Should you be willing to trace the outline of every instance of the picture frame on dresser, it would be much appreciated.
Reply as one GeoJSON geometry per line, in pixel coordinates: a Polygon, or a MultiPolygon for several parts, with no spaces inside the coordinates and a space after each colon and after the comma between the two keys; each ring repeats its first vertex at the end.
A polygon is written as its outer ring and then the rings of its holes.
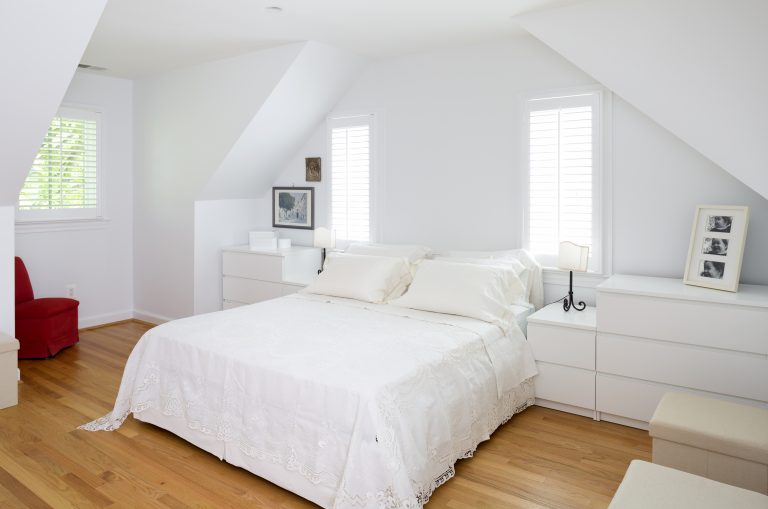
{"type": "Polygon", "coordinates": [[[286,228],[303,229],[314,230],[314,187],[273,187],[272,205],[273,227],[286,228]]]}
{"type": "Polygon", "coordinates": [[[738,290],[750,209],[746,206],[720,206],[698,205],[695,212],[684,278],[685,284],[734,292],[738,290]]]}

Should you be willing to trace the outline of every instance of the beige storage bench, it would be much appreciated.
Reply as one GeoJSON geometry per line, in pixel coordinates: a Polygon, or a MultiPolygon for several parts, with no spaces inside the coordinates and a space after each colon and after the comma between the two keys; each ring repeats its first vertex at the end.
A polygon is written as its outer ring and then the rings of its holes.
{"type": "Polygon", "coordinates": [[[653,440],[653,462],[659,464],[764,494],[768,494],[768,409],[750,406],[683,393],[667,393],[662,398],[650,422],[649,433],[653,440]]]}
{"type": "Polygon", "coordinates": [[[17,358],[19,347],[19,342],[14,338],[0,333],[0,409],[16,405],[18,401],[17,363],[17,358]]]}
{"type": "Polygon", "coordinates": [[[635,459],[630,465],[608,509],[761,509],[768,509],[768,496],[718,482],[677,470],[635,459]]]}

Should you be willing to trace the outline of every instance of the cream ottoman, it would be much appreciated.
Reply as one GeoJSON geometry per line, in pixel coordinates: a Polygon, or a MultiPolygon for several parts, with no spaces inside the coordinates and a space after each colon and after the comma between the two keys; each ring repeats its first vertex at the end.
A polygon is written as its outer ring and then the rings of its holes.
{"type": "Polygon", "coordinates": [[[16,339],[1,333],[0,334],[0,409],[16,405],[18,401],[17,362],[17,353],[19,349],[19,343],[16,339]]]}
{"type": "Polygon", "coordinates": [[[649,426],[649,433],[653,440],[653,462],[742,488],[768,494],[768,409],[744,405],[682,393],[666,393],[656,409],[649,426]]]}
{"type": "Polygon", "coordinates": [[[768,496],[707,479],[684,472],[638,460],[633,460],[608,509],[736,509],[768,509],[768,496]]]}

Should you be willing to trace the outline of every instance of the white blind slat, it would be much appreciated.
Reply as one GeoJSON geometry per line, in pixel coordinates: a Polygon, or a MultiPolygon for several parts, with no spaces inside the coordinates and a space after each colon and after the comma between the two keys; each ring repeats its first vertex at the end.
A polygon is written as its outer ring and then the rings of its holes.
{"type": "Polygon", "coordinates": [[[19,196],[18,205],[19,211],[36,211],[66,209],[97,210],[99,198],[98,187],[98,144],[99,114],[71,109],[62,109],[52,121],[19,196]]]}
{"type": "Polygon", "coordinates": [[[370,156],[371,140],[370,115],[362,117],[347,117],[336,126],[332,122],[331,135],[331,215],[332,228],[336,230],[337,238],[347,240],[370,241],[370,218],[371,160],[370,156]]]}

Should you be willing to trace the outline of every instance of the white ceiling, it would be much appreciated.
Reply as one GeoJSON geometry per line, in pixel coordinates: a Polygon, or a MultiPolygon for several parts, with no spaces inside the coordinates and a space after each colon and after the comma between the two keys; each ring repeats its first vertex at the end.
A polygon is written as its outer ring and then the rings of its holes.
{"type": "Polygon", "coordinates": [[[83,63],[108,68],[107,75],[136,78],[167,70],[237,55],[263,48],[304,40],[313,40],[346,49],[367,57],[378,58],[509,37],[523,33],[511,17],[527,11],[567,3],[573,0],[110,0],[82,60],[83,63]],[[267,12],[266,6],[281,6],[282,13],[267,12]]]}

